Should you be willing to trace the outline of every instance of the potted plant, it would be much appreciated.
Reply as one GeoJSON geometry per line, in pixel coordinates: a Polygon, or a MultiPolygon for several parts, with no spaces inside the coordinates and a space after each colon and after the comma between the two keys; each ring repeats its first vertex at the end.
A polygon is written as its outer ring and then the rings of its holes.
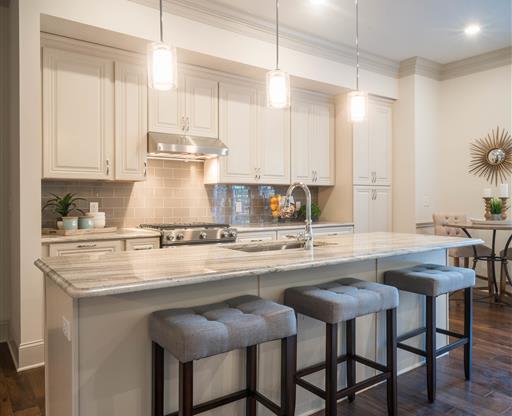
{"type": "MultiPolygon", "coordinates": [[[[317,222],[321,214],[321,210],[320,209],[316,203],[312,203],[311,208],[311,213],[312,221],[317,222]]],[[[301,220],[305,220],[306,218],[306,205],[302,205],[298,212],[298,216],[301,220]]]]}
{"type": "Polygon", "coordinates": [[[84,211],[77,206],[77,201],[85,201],[85,199],[77,197],[72,193],[68,193],[61,197],[55,194],[51,193],[53,198],[47,201],[47,203],[43,206],[42,211],[49,207],[53,208],[53,212],[58,215],[57,222],[57,226],[59,229],[63,229],[63,218],[68,217],[71,212],[76,211],[84,215],[84,211]]]}
{"type": "Polygon", "coordinates": [[[503,204],[501,199],[495,197],[491,199],[489,209],[490,209],[491,219],[496,221],[501,219],[503,208],[503,204]]]}

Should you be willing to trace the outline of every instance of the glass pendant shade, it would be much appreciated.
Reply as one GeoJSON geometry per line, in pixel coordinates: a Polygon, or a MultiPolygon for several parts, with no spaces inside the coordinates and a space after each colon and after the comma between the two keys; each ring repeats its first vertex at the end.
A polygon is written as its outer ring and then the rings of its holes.
{"type": "Polygon", "coordinates": [[[267,107],[277,109],[281,109],[290,107],[290,81],[289,74],[276,68],[276,70],[268,71],[266,77],[266,85],[267,107]]]}
{"type": "Polygon", "coordinates": [[[150,88],[163,91],[171,90],[177,87],[177,61],[176,50],[175,48],[160,42],[149,44],[148,49],[148,79],[150,88]]]}
{"type": "Polygon", "coordinates": [[[361,122],[367,120],[368,106],[368,95],[364,92],[358,91],[354,91],[348,94],[348,101],[349,118],[351,122],[361,122]]]}

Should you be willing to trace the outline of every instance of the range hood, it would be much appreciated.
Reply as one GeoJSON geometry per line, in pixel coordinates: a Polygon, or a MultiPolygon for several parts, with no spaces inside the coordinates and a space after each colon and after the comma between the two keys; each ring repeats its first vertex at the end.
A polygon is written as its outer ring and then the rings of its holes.
{"type": "Polygon", "coordinates": [[[153,158],[181,159],[184,160],[203,160],[215,158],[219,156],[227,156],[229,151],[227,147],[221,140],[187,135],[181,135],[153,132],[148,132],[148,157],[153,158]]]}

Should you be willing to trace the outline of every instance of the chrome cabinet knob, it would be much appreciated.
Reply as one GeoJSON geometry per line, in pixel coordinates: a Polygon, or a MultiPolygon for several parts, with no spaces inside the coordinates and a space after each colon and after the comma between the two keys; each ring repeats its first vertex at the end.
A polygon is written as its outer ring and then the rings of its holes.
{"type": "Polygon", "coordinates": [[[200,231],[199,238],[204,240],[205,239],[207,238],[207,233],[203,231],[201,233],[200,231]]]}

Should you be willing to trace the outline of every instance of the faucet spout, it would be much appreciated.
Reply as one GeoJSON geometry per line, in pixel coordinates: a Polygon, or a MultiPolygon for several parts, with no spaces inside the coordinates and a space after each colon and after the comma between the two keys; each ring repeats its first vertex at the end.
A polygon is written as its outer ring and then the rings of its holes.
{"type": "Polygon", "coordinates": [[[291,196],[296,188],[301,188],[304,192],[306,196],[306,218],[305,222],[304,243],[304,247],[307,251],[313,249],[313,244],[314,240],[312,227],[311,210],[312,201],[311,198],[311,193],[307,185],[301,182],[294,182],[288,189],[286,195],[286,203],[289,204],[291,196]]]}

